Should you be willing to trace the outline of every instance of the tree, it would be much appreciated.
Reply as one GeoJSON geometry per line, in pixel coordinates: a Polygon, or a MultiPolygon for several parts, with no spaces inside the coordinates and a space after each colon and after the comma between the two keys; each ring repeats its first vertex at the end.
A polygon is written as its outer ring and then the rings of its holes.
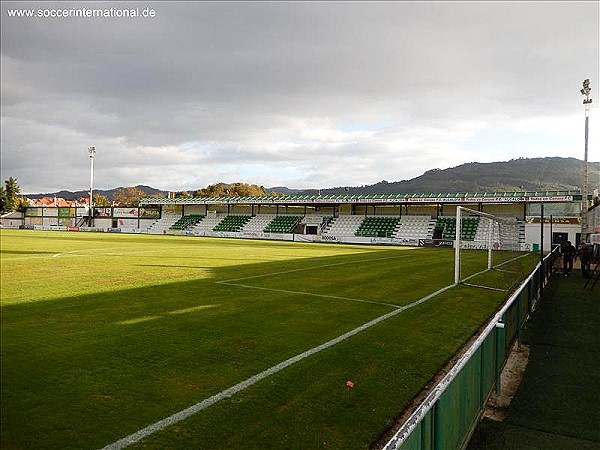
{"type": "Polygon", "coordinates": [[[261,186],[245,184],[246,183],[234,183],[230,189],[231,195],[238,196],[261,196],[266,195],[265,189],[261,186]]]}
{"type": "Polygon", "coordinates": [[[194,193],[194,196],[199,197],[209,196],[210,197],[217,196],[215,197],[223,196],[227,195],[229,185],[222,183],[215,183],[217,184],[210,185],[203,189],[196,190],[194,193]]]}
{"type": "Polygon", "coordinates": [[[134,187],[129,187],[127,188],[121,188],[117,189],[113,196],[114,201],[121,206],[137,206],[142,198],[147,195],[141,189],[134,187]]]}
{"type": "Polygon", "coordinates": [[[24,213],[26,208],[30,206],[31,206],[29,202],[29,201],[24,198],[20,197],[18,197],[17,200],[17,202],[15,210],[24,213]]]}
{"type": "Polygon", "coordinates": [[[211,197],[232,196],[262,196],[267,195],[263,186],[251,185],[244,183],[232,183],[234,184],[217,183],[209,186],[203,189],[196,190],[194,193],[194,197],[203,197],[207,196],[211,197]]]}
{"type": "Polygon", "coordinates": [[[111,206],[111,201],[105,196],[101,194],[93,194],[93,200],[94,206],[99,207],[107,207],[111,206]]]}
{"type": "Polygon", "coordinates": [[[20,200],[17,196],[20,192],[20,188],[18,185],[17,178],[10,177],[9,179],[5,180],[5,188],[0,190],[0,204],[2,213],[15,211],[21,204],[20,200]]]}
{"type": "Polygon", "coordinates": [[[193,196],[188,192],[186,191],[180,191],[175,194],[175,198],[189,198],[193,196]]]}
{"type": "Polygon", "coordinates": [[[6,205],[6,195],[3,186],[0,186],[0,212],[2,215],[5,211],[6,205]]]}

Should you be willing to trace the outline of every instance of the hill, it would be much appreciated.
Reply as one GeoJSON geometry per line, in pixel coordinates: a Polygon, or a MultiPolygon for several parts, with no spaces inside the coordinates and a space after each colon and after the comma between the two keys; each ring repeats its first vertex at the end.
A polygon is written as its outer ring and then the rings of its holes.
{"type": "MultiPolygon", "coordinates": [[[[44,197],[55,197],[62,198],[66,200],[74,200],[83,197],[89,197],[89,190],[72,191],[62,190],[57,192],[51,193],[26,194],[26,197],[33,199],[38,199],[44,197]]],[[[155,195],[161,193],[166,196],[167,192],[144,185],[138,185],[134,187],[143,191],[149,196],[155,195]]],[[[104,196],[113,201],[113,196],[116,191],[120,189],[125,189],[125,187],[120,187],[108,190],[94,189],[94,194],[99,194],[104,196]]]]}
{"type": "MultiPolygon", "coordinates": [[[[432,169],[413,179],[393,182],[384,181],[371,185],[351,187],[338,187],[320,190],[322,194],[343,193],[349,191],[356,194],[385,193],[460,192],[509,191],[518,190],[580,190],[582,186],[582,169],[583,161],[573,158],[547,157],[549,158],[520,158],[504,162],[482,163],[468,163],[448,169],[432,169]]],[[[590,190],[598,187],[599,172],[598,163],[588,163],[590,190]]],[[[294,190],[278,187],[270,190],[287,193],[315,193],[317,190],[294,190]]]]}

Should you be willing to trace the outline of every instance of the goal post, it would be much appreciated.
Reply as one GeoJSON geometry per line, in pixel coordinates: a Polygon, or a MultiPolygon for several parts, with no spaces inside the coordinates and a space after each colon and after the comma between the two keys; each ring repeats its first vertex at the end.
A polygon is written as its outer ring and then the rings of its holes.
{"type": "Polygon", "coordinates": [[[521,251],[518,226],[516,218],[501,217],[475,210],[462,206],[457,206],[456,213],[455,246],[455,261],[454,282],[457,284],[476,274],[490,270],[494,267],[494,255],[502,251],[509,251],[509,256],[515,256],[511,252],[521,251]],[[477,269],[472,268],[475,262],[470,263],[472,273],[464,274],[465,259],[464,250],[476,251],[477,256],[472,258],[478,261],[477,269]],[[488,253],[485,259],[482,254],[483,250],[488,253]]]}

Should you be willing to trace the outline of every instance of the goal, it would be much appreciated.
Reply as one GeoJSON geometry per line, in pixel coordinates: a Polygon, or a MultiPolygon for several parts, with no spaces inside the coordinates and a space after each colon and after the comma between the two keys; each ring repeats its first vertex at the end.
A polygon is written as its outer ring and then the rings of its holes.
{"type": "Polygon", "coordinates": [[[463,283],[480,274],[495,268],[500,268],[505,264],[522,254],[519,236],[519,225],[516,218],[501,217],[460,206],[456,208],[456,225],[454,246],[455,250],[455,283],[463,283]]]}

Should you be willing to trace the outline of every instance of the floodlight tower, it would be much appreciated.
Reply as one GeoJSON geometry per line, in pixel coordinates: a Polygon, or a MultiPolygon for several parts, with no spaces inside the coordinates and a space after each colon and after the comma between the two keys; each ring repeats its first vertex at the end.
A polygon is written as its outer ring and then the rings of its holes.
{"type": "Polygon", "coordinates": [[[581,94],[585,96],[583,102],[585,110],[585,144],[583,168],[583,178],[582,201],[582,213],[581,220],[582,232],[581,230],[582,237],[582,241],[587,242],[588,228],[588,205],[589,207],[588,198],[588,146],[589,124],[589,113],[592,100],[590,97],[591,88],[590,87],[590,79],[585,79],[583,82],[583,88],[580,90],[581,94]]]}
{"type": "Polygon", "coordinates": [[[94,158],[96,151],[95,147],[91,145],[88,149],[90,160],[90,180],[89,203],[89,227],[93,226],[93,184],[94,162],[94,158]]]}

